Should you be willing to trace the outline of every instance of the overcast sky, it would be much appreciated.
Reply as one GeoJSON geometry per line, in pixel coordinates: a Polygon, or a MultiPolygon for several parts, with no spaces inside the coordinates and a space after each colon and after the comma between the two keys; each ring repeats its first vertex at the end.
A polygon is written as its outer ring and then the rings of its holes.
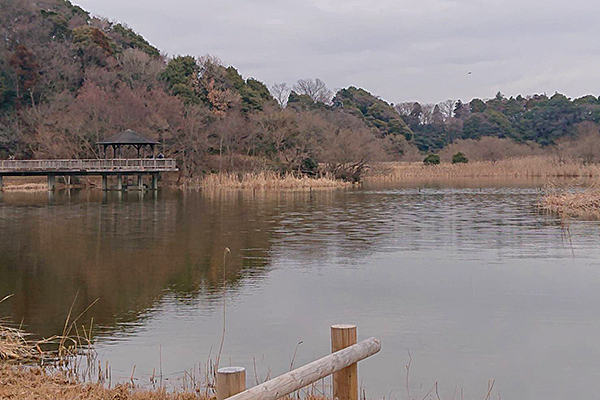
{"type": "Polygon", "coordinates": [[[474,97],[490,98],[500,91],[507,95],[560,92],[572,97],[600,93],[600,0],[255,0],[73,0],[94,15],[126,23],[167,54],[216,55],[227,65],[234,65],[244,77],[254,77],[270,85],[277,82],[292,84],[298,79],[320,77],[332,90],[352,85],[362,87],[393,103],[406,101],[437,102],[450,98],[467,101],[474,97]]]}

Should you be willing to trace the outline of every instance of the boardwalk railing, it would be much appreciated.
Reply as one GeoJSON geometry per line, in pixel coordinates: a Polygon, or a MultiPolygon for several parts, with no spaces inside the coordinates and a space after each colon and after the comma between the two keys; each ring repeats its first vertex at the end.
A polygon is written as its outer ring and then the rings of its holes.
{"type": "Polygon", "coordinates": [[[93,172],[138,172],[149,171],[154,172],[173,171],[177,170],[175,159],[169,159],[147,158],[145,159],[76,159],[54,160],[0,160],[0,173],[21,172],[84,172],[88,173],[93,172]]]}
{"type": "Polygon", "coordinates": [[[249,389],[245,391],[245,369],[240,367],[232,367],[222,368],[217,371],[217,400],[276,400],[312,384],[333,374],[333,400],[358,400],[358,384],[357,363],[379,352],[381,348],[379,340],[373,337],[356,344],[356,325],[334,325],[331,330],[332,336],[332,349],[333,353],[329,355],[249,389]]]}

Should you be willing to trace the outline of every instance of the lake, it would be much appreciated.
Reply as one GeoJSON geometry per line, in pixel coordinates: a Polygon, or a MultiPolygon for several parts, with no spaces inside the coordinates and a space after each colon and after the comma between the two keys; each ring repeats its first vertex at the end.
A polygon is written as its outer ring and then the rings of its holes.
{"type": "Polygon", "coordinates": [[[382,352],[358,364],[361,383],[369,398],[407,399],[406,366],[412,356],[408,387],[411,397],[422,398],[437,381],[441,399],[460,398],[461,388],[465,399],[482,399],[486,395],[489,379],[495,379],[494,398],[537,399],[594,398],[600,389],[600,259],[599,222],[572,220],[567,229],[556,216],[540,214],[534,207],[541,195],[541,182],[474,181],[445,183],[427,182],[340,190],[280,192],[225,191],[215,193],[162,191],[158,195],[133,193],[103,195],[95,191],[0,194],[0,297],[14,292],[14,297],[0,305],[0,314],[44,337],[60,334],[72,303],[75,316],[99,297],[98,301],[79,321],[87,326],[93,316],[99,359],[110,364],[114,380],[129,380],[134,366],[137,384],[148,387],[150,377],[162,371],[164,385],[178,387],[185,371],[202,376],[207,360],[215,358],[221,339],[223,319],[223,295],[226,303],[226,332],[221,365],[246,366],[249,385],[288,371],[296,348],[295,367],[330,353],[329,326],[336,323],[355,323],[361,340],[374,335],[382,340],[382,352]],[[224,255],[226,280],[223,288],[224,255]]]}

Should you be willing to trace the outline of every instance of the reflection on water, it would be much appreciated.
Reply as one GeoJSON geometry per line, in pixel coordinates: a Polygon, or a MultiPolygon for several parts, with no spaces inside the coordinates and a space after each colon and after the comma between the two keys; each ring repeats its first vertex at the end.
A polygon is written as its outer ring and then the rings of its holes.
{"type": "Polygon", "coordinates": [[[539,182],[472,182],[447,184],[432,182],[392,187],[378,186],[336,191],[259,193],[248,192],[131,194],[104,198],[100,192],[59,193],[49,200],[46,194],[3,194],[0,204],[0,295],[15,293],[14,299],[0,305],[0,316],[8,316],[45,336],[60,333],[74,298],[76,314],[99,297],[86,319],[93,317],[100,333],[99,348],[101,358],[109,361],[115,377],[129,378],[134,364],[142,385],[159,365],[170,380],[213,356],[222,336],[222,267],[225,246],[232,250],[226,265],[227,330],[223,360],[249,368],[249,384],[254,384],[254,362],[259,377],[286,372],[298,341],[302,339],[295,365],[306,363],[329,352],[328,326],[334,323],[357,323],[360,337],[377,336],[382,339],[383,352],[360,365],[362,381],[370,397],[406,398],[405,365],[412,354],[410,395],[423,397],[436,380],[443,398],[451,398],[456,386],[465,388],[465,398],[484,397],[488,379],[493,377],[503,398],[536,399],[563,399],[575,393],[591,398],[600,388],[594,372],[600,368],[600,272],[597,222],[573,222],[569,239],[555,217],[539,214],[534,206],[540,196],[539,182]]]}

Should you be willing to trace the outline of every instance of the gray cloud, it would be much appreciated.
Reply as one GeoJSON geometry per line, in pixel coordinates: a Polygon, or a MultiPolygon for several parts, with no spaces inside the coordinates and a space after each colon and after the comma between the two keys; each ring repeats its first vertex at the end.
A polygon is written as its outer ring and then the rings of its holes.
{"type": "Polygon", "coordinates": [[[284,82],[291,84],[301,78],[320,77],[332,88],[360,86],[392,102],[410,101],[435,102],[450,98],[468,100],[474,97],[492,97],[498,90],[508,95],[561,92],[573,97],[600,92],[597,87],[600,78],[600,27],[596,22],[600,9],[600,3],[592,0],[493,0],[426,0],[416,1],[394,0],[211,0],[126,0],[76,0],[75,2],[94,14],[125,22],[162,50],[170,54],[217,54],[226,64],[235,65],[245,77],[253,76],[267,83],[284,82]]]}

